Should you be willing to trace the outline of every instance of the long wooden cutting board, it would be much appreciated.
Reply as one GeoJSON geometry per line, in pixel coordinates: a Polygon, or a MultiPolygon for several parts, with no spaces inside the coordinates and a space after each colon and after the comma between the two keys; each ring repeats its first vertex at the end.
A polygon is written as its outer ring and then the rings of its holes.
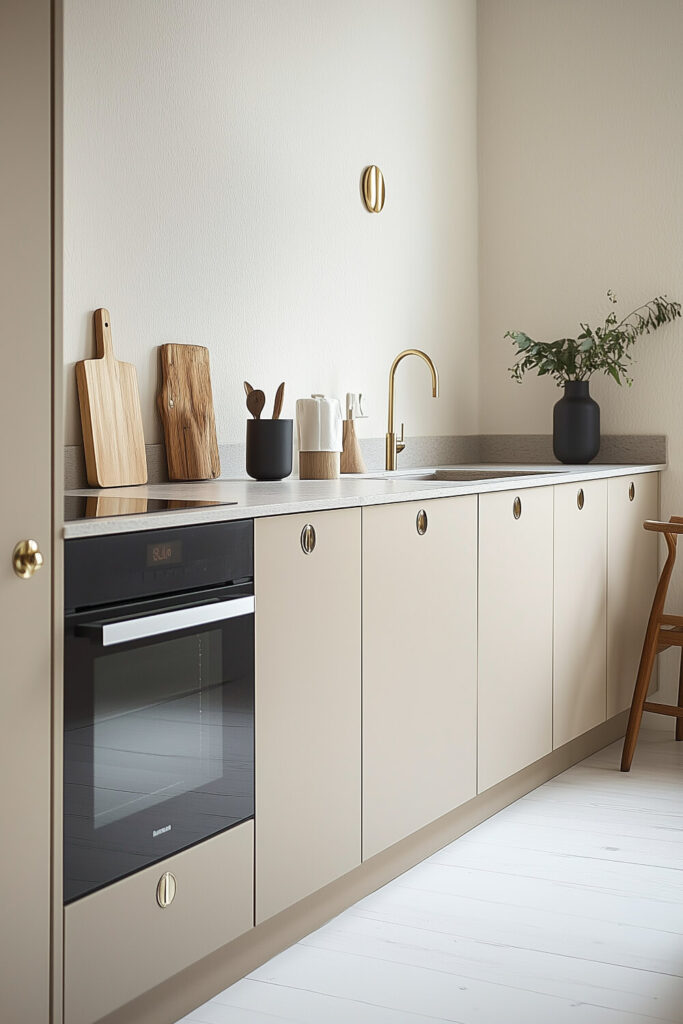
{"type": "Polygon", "coordinates": [[[157,402],[164,430],[169,478],[173,480],[200,480],[216,478],[220,475],[220,463],[217,443],[210,373],[208,348],[200,346],[177,344],[160,345],[162,385],[157,402]]]}
{"type": "Polygon", "coordinates": [[[102,307],[94,313],[97,358],[76,363],[76,372],[88,484],[103,487],[147,483],[147,465],[136,370],[134,365],[117,360],[114,356],[109,312],[102,307]]]}

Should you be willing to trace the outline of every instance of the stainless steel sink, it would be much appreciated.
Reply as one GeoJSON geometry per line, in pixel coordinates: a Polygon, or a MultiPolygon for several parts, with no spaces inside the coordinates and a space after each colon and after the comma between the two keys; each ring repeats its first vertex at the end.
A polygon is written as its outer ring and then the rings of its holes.
{"type": "Polygon", "coordinates": [[[374,475],[369,475],[364,478],[369,479],[387,481],[436,481],[438,478],[435,471],[425,472],[416,471],[415,473],[393,472],[389,471],[385,473],[374,475]]]}
{"type": "Polygon", "coordinates": [[[500,470],[496,469],[486,470],[455,470],[446,469],[442,470],[436,470],[431,479],[447,481],[470,481],[507,478],[525,477],[539,475],[547,475],[548,470],[538,470],[534,471],[526,470],[500,470]]]}
{"type": "Polygon", "coordinates": [[[545,475],[550,471],[546,469],[533,471],[529,470],[504,470],[494,469],[486,470],[464,469],[438,469],[430,471],[399,472],[387,472],[380,475],[365,477],[368,479],[388,481],[425,481],[464,482],[545,475]]]}

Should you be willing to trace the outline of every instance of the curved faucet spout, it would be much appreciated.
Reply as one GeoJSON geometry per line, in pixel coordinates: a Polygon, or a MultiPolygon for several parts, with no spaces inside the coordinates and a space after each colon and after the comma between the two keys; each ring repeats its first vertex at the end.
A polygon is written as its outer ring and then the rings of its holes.
{"type": "Polygon", "coordinates": [[[401,439],[397,442],[394,427],[394,410],[395,374],[399,363],[406,357],[410,355],[418,356],[426,362],[430,370],[432,378],[432,395],[435,399],[439,394],[439,388],[438,373],[432,360],[424,351],[416,349],[408,349],[401,352],[394,360],[391,366],[389,376],[388,430],[386,438],[386,470],[392,470],[396,468],[396,455],[405,448],[402,429],[401,439]]]}

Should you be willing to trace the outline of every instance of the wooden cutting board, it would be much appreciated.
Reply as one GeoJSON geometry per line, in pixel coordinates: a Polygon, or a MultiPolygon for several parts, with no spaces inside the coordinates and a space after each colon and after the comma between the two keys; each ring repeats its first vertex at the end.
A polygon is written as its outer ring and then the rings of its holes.
{"type": "Polygon", "coordinates": [[[108,487],[112,486],[142,484],[147,482],[147,465],[136,370],[134,365],[117,360],[114,356],[109,312],[102,307],[94,313],[97,358],[76,363],[76,372],[88,483],[92,486],[108,487]]]}
{"type": "Polygon", "coordinates": [[[162,385],[157,402],[164,429],[169,480],[201,480],[217,478],[220,474],[220,463],[217,443],[210,373],[208,349],[201,346],[174,344],[160,346],[162,385]]]}

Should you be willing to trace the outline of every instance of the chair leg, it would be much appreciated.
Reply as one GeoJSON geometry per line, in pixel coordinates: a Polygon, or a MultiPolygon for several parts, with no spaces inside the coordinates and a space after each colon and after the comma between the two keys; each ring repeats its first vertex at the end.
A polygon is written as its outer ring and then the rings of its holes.
{"type": "Polygon", "coordinates": [[[621,761],[621,772],[629,772],[636,747],[643,712],[643,706],[647,696],[658,647],[658,631],[648,628],[640,663],[632,701],[621,761]]]}
{"type": "Polygon", "coordinates": [[[677,548],[677,536],[663,530],[668,550],[668,554],[657,585],[647,626],[630,712],[621,761],[621,771],[629,772],[635,750],[642,718],[643,708],[650,682],[655,659],[659,649],[659,633],[669,584],[676,558],[677,548]]]}
{"type": "MultiPolygon", "coordinates": [[[[681,649],[681,656],[679,674],[678,703],[678,708],[683,708],[683,646],[681,649]]],[[[678,741],[683,740],[683,718],[679,716],[676,720],[675,733],[675,739],[678,741]]]]}

